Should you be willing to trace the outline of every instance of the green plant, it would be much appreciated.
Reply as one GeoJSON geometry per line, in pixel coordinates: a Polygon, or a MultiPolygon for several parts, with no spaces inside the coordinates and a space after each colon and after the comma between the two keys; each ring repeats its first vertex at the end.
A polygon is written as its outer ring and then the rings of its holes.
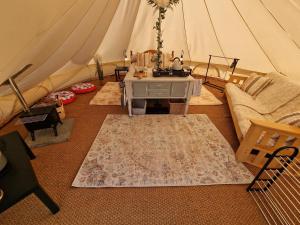
{"type": "Polygon", "coordinates": [[[158,18],[153,29],[155,29],[157,32],[157,57],[155,58],[156,64],[156,69],[160,69],[160,66],[162,62],[161,58],[162,52],[161,50],[163,47],[162,33],[161,26],[162,22],[165,18],[165,15],[168,9],[172,9],[172,6],[178,4],[179,2],[179,0],[147,0],[148,4],[153,6],[157,11],[158,9],[158,18]]]}
{"type": "Polygon", "coordinates": [[[101,60],[100,60],[97,58],[95,58],[96,66],[96,71],[98,75],[99,80],[104,80],[104,75],[102,67],[102,63],[101,60]]]}

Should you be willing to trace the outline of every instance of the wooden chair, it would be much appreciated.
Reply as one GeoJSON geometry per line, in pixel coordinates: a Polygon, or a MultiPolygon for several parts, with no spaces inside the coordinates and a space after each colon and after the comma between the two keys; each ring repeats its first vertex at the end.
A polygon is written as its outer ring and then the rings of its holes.
{"type": "Polygon", "coordinates": [[[147,50],[142,53],[145,53],[156,54],[157,52],[157,50],[147,50]]]}

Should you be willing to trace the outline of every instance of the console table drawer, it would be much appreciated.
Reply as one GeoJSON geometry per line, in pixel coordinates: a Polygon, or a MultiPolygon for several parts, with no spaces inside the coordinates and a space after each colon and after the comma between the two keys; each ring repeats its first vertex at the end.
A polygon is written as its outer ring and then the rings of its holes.
{"type": "Polygon", "coordinates": [[[187,94],[188,82],[133,82],[132,85],[132,93],[134,97],[145,97],[143,98],[151,97],[149,98],[158,97],[164,97],[162,98],[171,97],[179,98],[178,97],[184,98],[187,94]]]}
{"type": "Polygon", "coordinates": [[[171,83],[169,82],[151,82],[153,83],[149,83],[148,86],[149,89],[170,89],[171,85],[171,83]]]}
{"type": "Polygon", "coordinates": [[[141,82],[135,82],[132,84],[133,88],[133,96],[138,97],[146,97],[147,95],[147,83],[141,82]]]}
{"type": "Polygon", "coordinates": [[[186,95],[188,84],[187,82],[173,82],[172,84],[171,93],[171,97],[185,97],[186,95]]]}
{"type": "Polygon", "coordinates": [[[148,89],[148,97],[166,97],[170,96],[170,90],[168,89],[148,89]]]}

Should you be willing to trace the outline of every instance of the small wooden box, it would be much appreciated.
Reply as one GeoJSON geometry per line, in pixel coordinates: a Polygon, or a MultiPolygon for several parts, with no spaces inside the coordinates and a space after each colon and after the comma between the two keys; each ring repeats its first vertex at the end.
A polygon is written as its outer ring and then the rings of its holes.
{"type": "Polygon", "coordinates": [[[169,113],[172,114],[184,114],[186,105],[186,103],[184,99],[171,99],[173,100],[169,100],[170,108],[170,109],[169,113]]]}
{"type": "Polygon", "coordinates": [[[134,99],[132,103],[132,113],[135,115],[144,115],[146,112],[147,101],[144,99],[134,99]]]}

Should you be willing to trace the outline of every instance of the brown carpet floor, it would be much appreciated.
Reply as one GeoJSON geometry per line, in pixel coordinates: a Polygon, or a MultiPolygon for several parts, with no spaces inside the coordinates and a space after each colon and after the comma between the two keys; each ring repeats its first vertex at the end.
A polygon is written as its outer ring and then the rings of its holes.
{"type": "MultiPolygon", "coordinates": [[[[40,182],[45,189],[59,205],[61,210],[56,215],[52,215],[34,195],[30,196],[4,212],[0,216],[0,224],[36,225],[57,224],[67,225],[72,224],[84,225],[129,224],[158,225],[189,224],[214,225],[239,224],[243,225],[250,224],[254,225],[266,223],[250,195],[245,190],[248,185],[228,185],[185,187],[126,188],[101,188],[95,189],[73,188],[71,184],[103,121],[108,113],[127,113],[127,110],[121,110],[119,106],[92,106],[88,103],[97,92],[78,96],[76,102],[66,106],[67,117],[75,119],[73,131],[69,142],[62,143],[33,149],[37,157],[32,164],[40,182]]],[[[208,115],[212,121],[225,137],[235,150],[238,144],[229,110],[223,93],[208,87],[224,104],[217,106],[190,106],[189,113],[203,113],[208,115]]],[[[27,131],[21,126],[16,126],[15,119],[0,130],[0,135],[17,129],[25,137],[27,131]]],[[[100,81],[94,81],[98,88],[101,88],[100,81]]],[[[105,81],[113,81],[113,77],[107,77],[105,81]]],[[[248,166],[252,171],[256,170],[248,166]]]]}

